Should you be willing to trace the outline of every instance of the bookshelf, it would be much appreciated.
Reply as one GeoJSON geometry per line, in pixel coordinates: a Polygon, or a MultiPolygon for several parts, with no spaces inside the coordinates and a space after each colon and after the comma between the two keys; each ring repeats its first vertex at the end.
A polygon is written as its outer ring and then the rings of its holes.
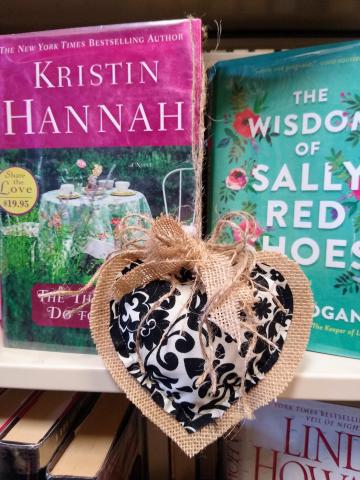
{"type": "MultiPolygon", "coordinates": [[[[223,37],[235,39],[239,48],[245,48],[245,43],[240,39],[248,37],[258,38],[261,43],[265,43],[267,36],[277,37],[331,37],[340,36],[345,37],[358,36],[360,20],[357,0],[325,0],[317,2],[306,0],[244,0],[240,3],[236,0],[219,1],[195,0],[182,0],[178,2],[169,2],[162,0],[142,0],[140,10],[138,2],[120,2],[116,0],[71,0],[60,1],[36,0],[29,2],[25,0],[14,0],[2,3],[0,9],[0,33],[10,33],[79,26],[178,18],[188,14],[200,16],[213,34],[216,29],[214,20],[222,20],[223,37]]],[[[246,48],[255,48],[248,44],[246,48]]]]}
{"type": "MultiPolygon", "coordinates": [[[[305,8],[299,0],[292,1],[246,0],[239,5],[236,0],[209,2],[202,0],[171,2],[144,0],[140,13],[136,2],[118,2],[114,0],[104,0],[100,2],[89,0],[85,9],[83,0],[68,2],[49,2],[45,0],[35,0],[30,3],[25,0],[13,0],[0,6],[0,34],[87,25],[103,24],[182,17],[188,12],[203,17],[204,23],[210,25],[210,49],[216,44],[214,19],[222,19],[223,29],[220,51],[208,54],[206,61],[208,66],[218,60],[261,53],[274,49],[294,47],[325,42],[346,40],[358,37],[360,17],[353,14],[359,3],[355,0],[345,0],[340,4],[335,0],[323,2],[309,2],[309,8],[305,8]],[[251,52],[245,49],[263,49],[251,52]]],[[[99,357],[92,355],[13,349],[3,347],[0,337],[0,387],[113,392],[119,391],[99,357]]],[[[360,401],[360,390],[357,386],[360,380],[360,360],[306,352],[295,378],[283,395],[287,398],[360,401]]]]}
{"type": "MultiPolygon", "coordinates": [[[[25,350],[0,347],[0,387],[68,390],[114,392],[118,392],[119,390],[99,357],[95,355],[25,350]]],[[[360,378],[360,360],[310,352],[306,352],[297,373],[296,377],[282,396],[285,398],[360,401],[360,392],[358,385],[360,378]]]]}

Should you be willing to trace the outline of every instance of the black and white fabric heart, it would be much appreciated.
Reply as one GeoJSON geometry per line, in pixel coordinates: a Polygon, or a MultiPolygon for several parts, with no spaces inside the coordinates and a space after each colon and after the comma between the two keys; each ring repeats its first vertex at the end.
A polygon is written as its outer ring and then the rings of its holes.
{"type": "MultiPolygon", "coordinates": [[[[142,413],[165,433],[189,456],[193,456],[245,418],[251,418],[258,408],[270,402],[282,393],[294,376],[307,344],[314,308],[314,304],[309,281],[296,263],[277,252],[256,251],[248,246],[247,239],[251,234],[253,222],[249,221],[244,233],[244,241],[231,244],[223,243],[219,240],[225,229],[233,226],[233,219],[244,214],[232,211],[220,219],[210,238],[206,240],[190,237],[176,220],[167,216],[157,217],[146,231],[146,242],[114,253],[102,266],[95,276],[96,286],[91,306],[90,327],[98,352],[115,381],[142,413]]],[[[132,231],[129,227],[124,232],[123,239],[132,231]]],[[[85,292],[92,283],[81,289],[85,292]]]]}
{"type": "MultiPolygon", "coordinates": [[[[119,359],[127,370],[150,395],[152,400],[167,413],[172,415],[189,433],[195,432],[222,416],[239,398],[242,388],[247,392],[257,385],[276,362],[283,347],[293,316],[293,296],[290,286],[280,271],[263,263],[257,263],[250,275],[255,287],[253,308],[260,337],[254,338],[254,334],[245,329],[241,342],[236,341],[227,333],[210,321],[213,340],[213,366],[216,372],[217,384],[215,395],[211,393],[209,376],[199,386],[198,381],[204,370],[204,360],[199,344],[199,319],[207,302],[206,293],[199,290],[192,292],[190,271],[182,271],[176,290],[153,311],[140,328],[140,353],[146,372],[141,372],[136,344],[136,335],[140,321],[163,295],[170,291],[170,282],[156,280],[134,290],[117,301],[112,301],[110,308],[110,335],[119,359]],[[255,342],[250,356],[244,361],[251,342],[255,342]],[[268,343],[261,338],[269,339],[268,343]]],[[[205,324],[201,333],[207,346],[210,337],[205,324]]],[[[138,266],[140,262],[134,262],[123,270],[123,274],[138,266]]],[[[244,318],[240,315],[237,322],[243,322],[244,318]]]]}

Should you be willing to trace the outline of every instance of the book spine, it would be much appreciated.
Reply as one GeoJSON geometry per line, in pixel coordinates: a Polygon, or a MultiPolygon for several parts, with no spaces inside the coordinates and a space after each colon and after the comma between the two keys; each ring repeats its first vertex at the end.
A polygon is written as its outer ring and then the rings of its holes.
{"type": "MultiPolygon", "coordinates": [[[[45,478],[45,472],[46,466],[52,456],[68,434],[80,420],[82,416],[89,406],[95,401],[96,395],[92,394],[77,394],[59,419],[44,438],[37,445],[26,445],[14,443],[0,442],[0,480],[41,480],[45,478]]],[[[24,406],[24,410],[29,408],[37,399],[39,395],[31,400],[31,405],[24,406]]],[[[26,413],[23,410],[22,414],[26,413]]]]}
{"type": "Polygon", "coordinates": [[[196,480],[196,476],[197,471],[196,464],[196,458],[194,457],[190,458],[179,448],[175,442],[171,442],[171,480],[196,480]]]}
{"type": "Polygon", "coordinates": [[[136,460],[141,454],[141,443],[139,438],[138,417],[138,412],[130,408],[127,414],[119,427],[117,434],[102,467],[101,471],[97,477],[91,480],[109,480],[117,478],[123,480],[129,480],[132,471],[136,460]]]}
{"type": "Polygon", "coordinates": [[[14,414],[9,417],[4,423],[0,425],[0,437],[4,436],[9,429],[20,419],[24,416],[27,411],[35,404],[42,392],[33,392],[25,401],[14,414]]]}
{"type": "Polygon", "coordinates": [[[170,473],[170,450],[169,446],[170,442],[164,433],[157,427],[149,421],[146,422],[147,454],[147,468],[148,480],[156,480],[161,477],[165,480],[169,479],[170,473]]]}
{"type": "Polygon", "coordinates": [[[33,448],[22,448],[21,445],[8,445],[0,444],[0,480],[39,480],[42,478],[39,466],[37,449],[33,448]]]}
{"type": "Polygon", "coordinates": [[[224,480],[243,480],[241,469],[241,457],[242,443],[240,437],[236,437],[232,439],[227,439],[223,441],[223,476],[224,480]]]}
{"type": "Polygon", "coordinates": [[[46,467],[54,453],[68,435],[81,421],[87,413],[94,403],[98,396],[95,394],[85,394],[78,393],[74,397],[58,421],[54,425],[38,448],[40,468],[46,467]]]}
{"type": "Polygon", "coordinates": [[[210,445],[202,452],[198,455],[197,462],[197,477],[201,480],[213,480],[213,478],[222,478],[218,468],[220,468],[219,461],[220,456],[219,453],[219,442],[217,441],[210,445]]]}

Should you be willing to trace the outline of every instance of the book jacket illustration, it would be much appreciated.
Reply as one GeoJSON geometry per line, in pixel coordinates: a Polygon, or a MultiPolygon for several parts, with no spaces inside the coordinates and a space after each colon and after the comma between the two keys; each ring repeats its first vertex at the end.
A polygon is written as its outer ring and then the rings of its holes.
{"type": "Polygon", "coordinates": [[[280,400],[257,411],[255,420],[245,422],[238,435],[224,442],[224,480],[341,480],[359,480],[360,464],[360,446],[358,430],[360,419],[360,412],[358,408],[312,401],[292,401],[280,400]]]}
{"type": "Polygon", "coordinates": [[[81,351],[94,350],[88,327],[90,293],[68,299],[60,296],[40,297],[45,293],[58,290],[65,285],[74,289],[86,283],[99,265],[115,247],[116,228],[122,218],[130,214],[139,214],[154,217],[163,212],[174,214],[191,228],[194,221],[194,172],[192,158],[193,135],[199,116],[199,103],[201,72],[201,22],[195,18],[176,21],[80,28],[0,37],[0,186],[1,232],[2,316],[6,344],[10,346],[81,351]]]}
{"type": "MultiPolygon", "coordinates": [[[[257,222],[253,225],[254,241],[257,247],[279,251],[286,254],[300,265],[311,281],[316,303],[311,336],[308,349],[321,352],[360,357],[360,96],[360,90],[357,80],[360,70],[360,42],[349,43],[287,51],[218,63],[210,69],[211,101],[210,167],[209,188],[209,229],[220,215],[229,210],[242,209],[255,216],[257,222]]],[[[240,224],[226,235],[236,240],[244,226],[240,224]]],[[[268,314],[265,306],[264,317],[268,314]]]]}

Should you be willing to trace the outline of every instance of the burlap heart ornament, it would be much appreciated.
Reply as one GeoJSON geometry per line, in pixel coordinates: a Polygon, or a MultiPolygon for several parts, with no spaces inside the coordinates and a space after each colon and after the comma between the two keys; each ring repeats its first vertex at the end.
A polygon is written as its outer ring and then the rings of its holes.
{"type": "Polygon", "coordinates": [[[166,215],[156,219],[147,233],[147,241],[139,247],[139,240],[133,241],[133,247],[113,255],[99,270],[91,310],[91,332],[99,354],[116,382],[142,413],[158,426],[191,457],[245,418],[250,418],[255,410],[277,397],[286,387],[293,377],[307,344],[314,306],[309,282],[299,267],[285,256],[274,252],[257,252],[251,247],[252,227],[255,223],[246,218],[246,228],[242,230],[242,241],[231,244],[219,243],[222,233],[239,225],[233,222],[240,213],[231,213],[220,220],[211,238],[206,241],[190,237],[178,222],[166,215]]]}

